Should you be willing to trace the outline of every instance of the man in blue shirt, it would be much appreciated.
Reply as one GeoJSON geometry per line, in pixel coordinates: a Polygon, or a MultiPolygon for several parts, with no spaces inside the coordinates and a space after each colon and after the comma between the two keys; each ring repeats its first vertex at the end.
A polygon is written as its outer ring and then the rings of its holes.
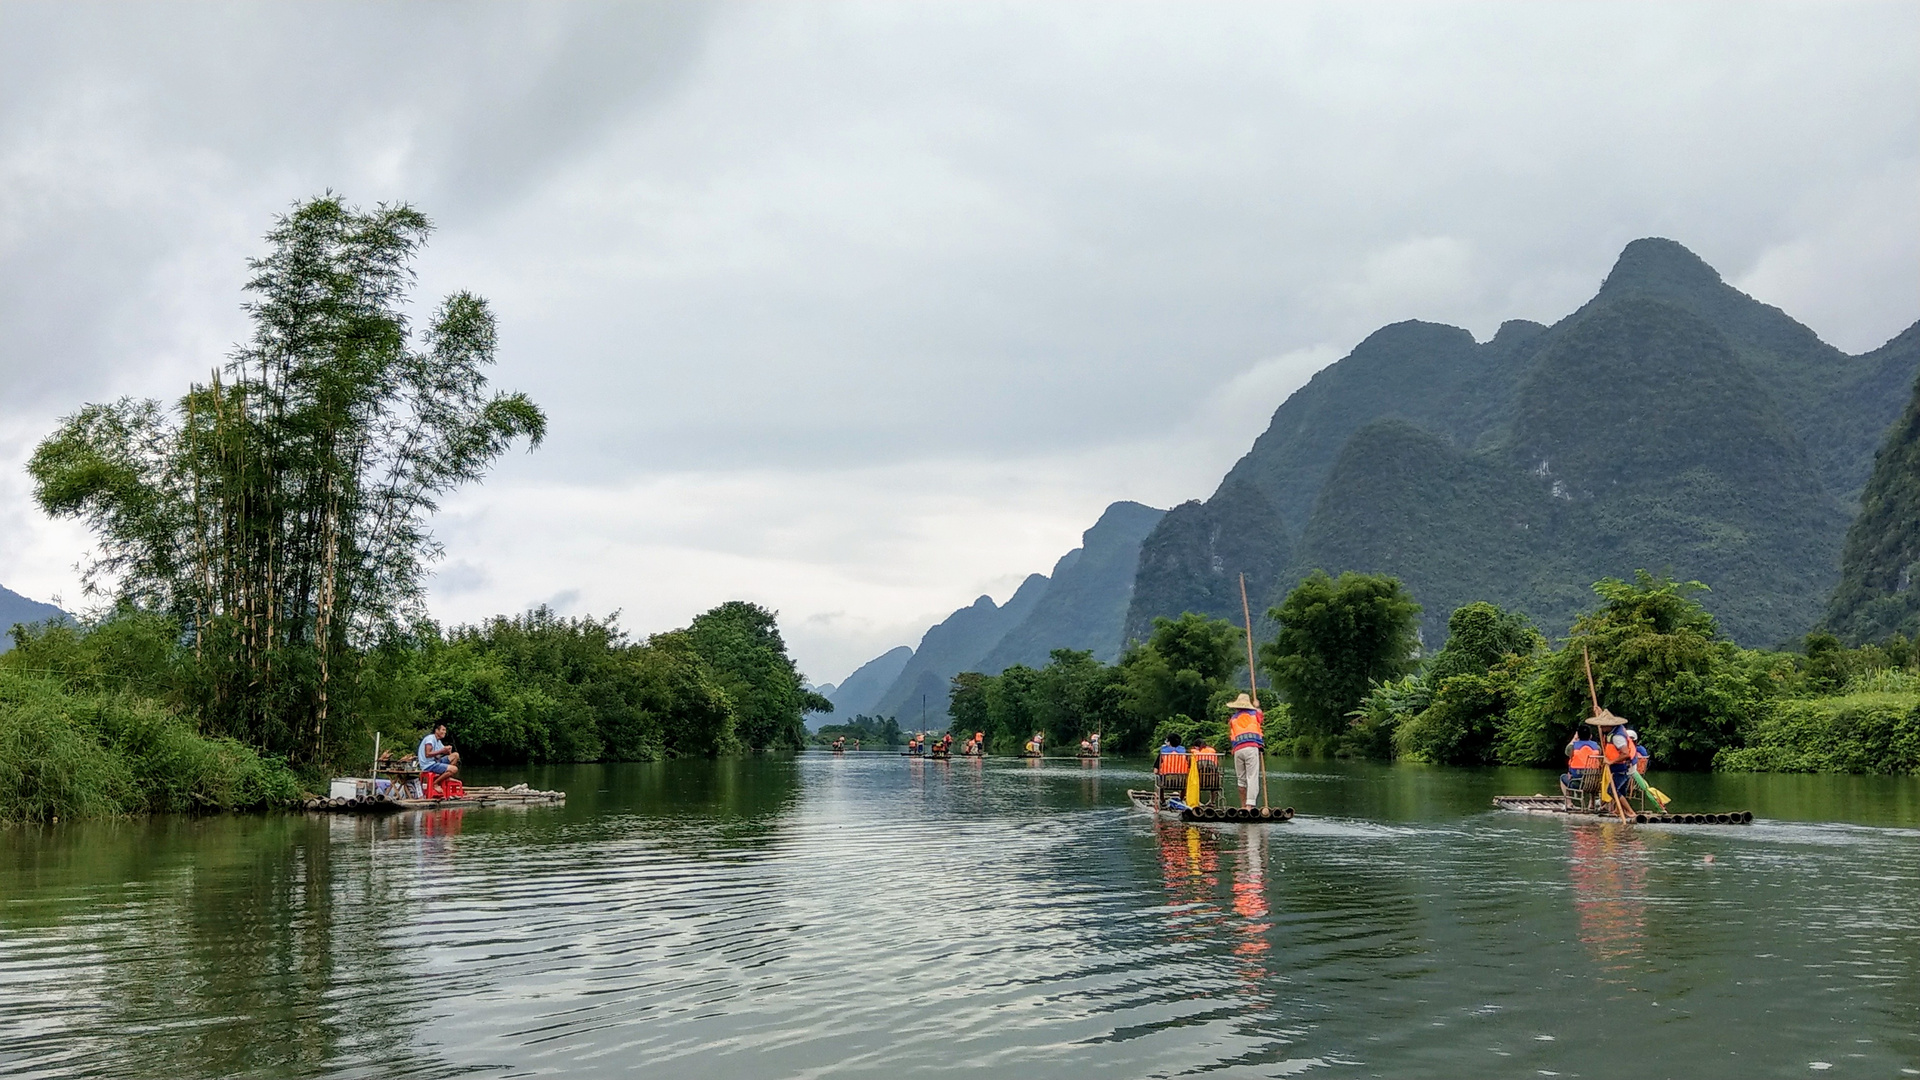
{"type": "Polygon", "coordinates": [[[457,774],[459,755],[445,744],[446,725],[440,722],[420,742],[417,749],[417,755],[422,772],[449,777],[457,774]]]}

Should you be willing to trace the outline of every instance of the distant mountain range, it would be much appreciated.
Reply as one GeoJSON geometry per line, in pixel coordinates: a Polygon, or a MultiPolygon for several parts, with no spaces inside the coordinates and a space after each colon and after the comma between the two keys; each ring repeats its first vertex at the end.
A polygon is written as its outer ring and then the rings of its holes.
{"type": "Polygon", "coordinates": [[[1211,496],[1162,512],[1116,503],[1047,577],[1033,575],[1003,607],[984,597],[932,628],[868,710],[916,724],[923,698],[936,726],[954,672],[1043,664],[1051,647],[1084,648],[1107,660],[1149,632],[1153,618],[1193,611],[1240,621],[1239,577],[1244,573],[1257,618],[1311,570],[1383,572],[1401,578],[1423,607],[1423,638],[1437,648],[1453,608],[1480,599],[1529,614],[1548,634],[1563,634],[1576,613],[1592,605],[1591,582],[1644,569],[1710,585],[1703,599],[1725,632],[1747,645],[1782,645],[1826,621],[1854,637],[1894,625],[1920,629],[1920,593],[1911,589],[1920,543],[1920,401],[1889,436],[1920,370],[1920,323],[1867,354],[1845,355],[1783,312],[1744,295],[1678,242],[1649,238],[1628,244],[1593,299],[1552,326],[1511,320],[1484,344],[1463,329],[1413,321],[1383,327],[1292,395],[1211,496]],[[1838,595],[1844,542],[1849,574],[1838,595]]]}
{"type": "Polygon", "coordinates": [[[1846,356],[1782,312],[1743,295],[1682,245],[1651,238],[1628,245],[1594,299],[1552,327],[1511,321],[1483,345],[1460,329],[1410,321],[1381,329],[1290,397],[1209,501],[1174,508],[1146,543],[1125,633],[1140,637],[1154,616],[1193,610],[1238,618],[1238,598],[1227,589],[1245,571],[1258,609],[1275,603],[1308,570],[1385,572],[1401,578],[1424,606],[1423,631],[1437,646],[1452,608],[1481,598],[1524,611],[1554,634],[1591,601],[1590,582],[1643,568],[1709,584],[1704,601],[1728,633],[1747,644],[1770,645],[1796,638],[1819,622],[1839,573],[1841,539],[1878,447],[1920,365],[1913,331],[1864,356],[1846,356]]]}
{"type": "Polygon", "coordinates": [[[859,669],[828,696],[839,713],[895,716],[905,726],[945,726],[949,683],[955,674],[970,670],[997,673],[1014,664],[1045,665],[1051,649],[1083,649],[1108,662],[1117,658],[1123,643],[1122,630],[1142,540],[1153,528],[1164,512],[1132,502],[1116,502],[1082,536],[1083,543],[1057,560],[1051,576],[1032,573],[1002,606],[985,595],[928,630],[916,649],[897,648],[859,669]],[[885,689],[868,699],[869,687],[890,671],[885,689]]]}
{"type": "Polygon", "coordinates": [[[0,653],[11,649],[13,643],[10,631],[16,624],[43,622],[53,619],[62,619],[70,617],[57,606],[33,600],[0,586],[0,653]]]}

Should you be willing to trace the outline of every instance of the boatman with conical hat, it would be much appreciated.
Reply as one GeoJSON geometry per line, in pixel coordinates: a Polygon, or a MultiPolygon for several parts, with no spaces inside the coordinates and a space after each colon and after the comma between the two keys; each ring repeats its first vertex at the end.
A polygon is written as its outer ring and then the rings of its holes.
{"type": "Polygon", "coordinates": [[[1225,706],[1229,712],[1228,732],[1236,779],[1241,793],[1243,807],[1251,809],[1258,799],[1261,774],[1261,758],[1264,751],[1264,714],[1244,691],[1225,706]]]}

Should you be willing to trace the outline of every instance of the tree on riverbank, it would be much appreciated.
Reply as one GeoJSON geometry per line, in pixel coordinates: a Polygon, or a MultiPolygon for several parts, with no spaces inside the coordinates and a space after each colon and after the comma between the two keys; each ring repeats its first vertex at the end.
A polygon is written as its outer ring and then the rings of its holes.
{"type": "Polygon", "coordinates": [[[1318,570],[1295,587],[1269,615],[1280,627],[1277,638],[1260,649],[1261,664],[1290,704],[1294,734],[1324,740],[1337,740],[1349,730],[1351,717],[1373,685],[1409,673],[1417,663],[1419,606],[1394,577],[1345,572],[1336,580],[1318,570]]]}
{"type": "Polygon", "coordinates": [[[252,337],[207,383],[194,385],[171,409],[151,400],[87,405],[38,446],[29,465],[39,503],[50,515],[85,521],[99,540],[99,554],[86,570],[89,590],[179,621],[200,671],[198,711],[214,730],[276,753],[322,762],[349,734],[341,702],[356,693],[360,652],[419,610],[424,569],[440,552],[425,525],[440,496],[475,480],[517,438],[539,443],[546,418],[525,395],[489,393],[484,369],[493,362],[497,329],[485,300],[464,292],[442,302],[417,344],[405,312],[413,281],[411,262],[431,230],[426,216],[403,204],[361,211],[330,195],[300,203],[268,232],[269,254],[250,263],[252,337]]]}
{"type": "Polygon", "coordinates": [[[1107,749],[1136,752],[1157,744],[1157,736],[1173,721],[1185,737],[1211,724],[1224,725],[1219,706],[1231,693],[1240,633],[1231,623],[1188,612],[1178,619],[1156,618],[1149,640],[1131,646],[1116,665],[1102,664],[1085,651],[1056,649],[1043,669],[1016,665],[994,676],[968,671],[953,677],[948,710],[956,736],[985,731],[992,753],[1017,753],[1035,731],[1045,732],[1050,746],[1069,748],[1091,733],[1100,733],[1107,749]]]}

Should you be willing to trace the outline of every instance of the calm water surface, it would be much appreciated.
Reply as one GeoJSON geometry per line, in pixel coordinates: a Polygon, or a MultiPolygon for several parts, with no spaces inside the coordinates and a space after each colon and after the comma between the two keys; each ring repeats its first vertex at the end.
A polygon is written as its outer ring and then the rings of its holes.
{"type": "Polygon", "coordinates": [[[412,814],[376,820],[298,815],[154,820],[0,831],[0,1076],[694,1076],[699,1078],[930,1075],[982,1069],[1017,1077],[1491,1076],[1700,1077],[1920,1075],[1920,781],[1877,777],[1656,777],[1685,809],[1750,809],[1768,820],[1747,828],[1628,827],[1492,812],[1490,795],[1551,788],[1545,773],[1289,762],[1276,789],[1302,816],[1273,827],[1162,825],[1126,805],[1124,790],[1148,779],[1142,762],[924,762],[870,754],[737,762],[575,767],[501,776],[569,790],[566,808],[412,814]]]}

